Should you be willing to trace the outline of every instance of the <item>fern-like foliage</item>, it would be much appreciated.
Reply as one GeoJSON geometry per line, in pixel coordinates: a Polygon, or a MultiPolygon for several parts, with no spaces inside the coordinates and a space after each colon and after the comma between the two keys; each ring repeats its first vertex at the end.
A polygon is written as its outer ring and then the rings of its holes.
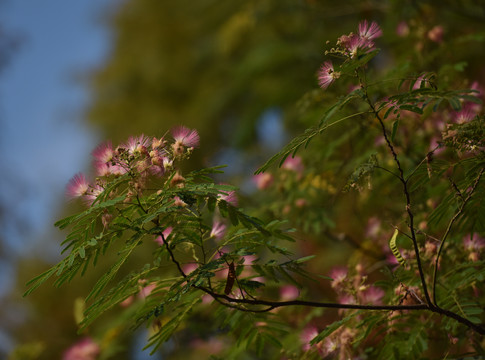
{"type": "MultiPolygon", "coordinates": [[[[287,222],[276,220],[264,221],[239,207],[235,187],[213,182],[213,175],[221,172],[220,166],[182,173],[184,162],[199,145],[198,132],[180,126],[167,138],[134,137],[115,148],[108,143],[94,151],[97,179],[90,184],[79,174],[68,185],[68,194],[81,198],[88,208],[57,222],[56,226],[69,232],[62,244],[64,259],[29,282],[26,296],[52,277],[57,287],[101,264],[106,268],[86,296],[86,306],[79,329],[86,332],[102,315],[110,311],[124,311],[123,320],[134,329],[146,324],[151,331],[147,346],[153,353],[176,334],[183,339],[185,329],[195,317],[207,324],[206,332],[232,337],[225,359],[237,359],[243,353],[258,358],[279,358],[282,352],[290,358],[334,357],[345,358],[420,359],[430,348],[431,339],[450,340],[462,332],[485,335],[482,293],[485,276],[480,253],[485,246],[485,196],[484,117],[477,115],[462,122],[469,106],[480,102],[474,90],[439,90],[435,73],[424,73],[394,81],[398,89],[384,97],[367,82],[368,64],[379,52],[371,38],[381,34],[376,23],[359,25],[359,35],[342,36],[330,53],[342,60],[338,65],[326,62],[319,72],[320,85],[325,89],[343,76],[356,81],[354,89],[331,105],[323,104],[322,114],[312,125],[259,168],[257,174],[268,171],[275,162],[281,165],[318,136],[332,133],[330,140],[319,144],[313,170],[285,169],[273,194],[272,210],[290,198],[279,214],[297,214],[298,219],[288,219],[302,233],[333,240],[332,246],[347,240],[356,250],[347,267],[330,276],[311,274],[303,265],[310,260],[328,260],[311,255],[296,259],[289,247],[296,247],[287,222]],[[432,137],[421,129],[422,122],[441,111],[453,119],[432,147],[427,145],[432,137]],[[358,215],[369,207],[376,209],[378,221],[358,215]],[[339,318],[325,319],[322,309],[338,310],[339,318]],[[290,284],[293,294],[286,299],[277,291],[290,284]],[[338,302],[327,302],[329,287],[335,291],[338,302]],[[308,280],[317,290],[302,287],[308,280]],[[293,321],[293,314],[298,313],[300,321],[293,321]],[[358,232],[363,222],[367,230],[358,232]],[[302,300],[308,295],[319,299],[302,300]],[[377,277],[374,285],[368,278],[377,277]]],[[[479,341],[472,340],[477,354],[484,353],[479,341]]]]}
{"type": "MultiPolygon", "coordinates": [[[[137,311],[132,313],[131,322],[138,325],[164,318],[159,329],[146,345],[155,349],[169,339],[205,295],[213,296],[238,294],[243,297],[252,296],[264,284],[251,279],[258,274],[265,275],[271,282],[286,279],[295,283],[291,273],[308,276],[300,265],[307,259],[289,260],[290,252],[279,244],[283,241],[293,241],[277,220],[266,224],[238,209],[234,186],[215,184],[210,176],[221,171],[219,167],[190,172],[182,177],[177,164],[188,157],[192,149],[176,142],[172,145],[153,139],[151,153],[144,148],[149,143],[143,143],[138,151],[131,151],[122,145],[118,147],[105,165],[123,167],[123,173],[99,175],[94,185],[90,185],[79,195],[92,204],[86,210],[57,222],[57,228],[71,230],[62,244],[67,255],[63,260],[28,283],[27,295],[51,277],[55,277],[54,285],[59,286],[85,272],[91,263],[94,267],[105,257],[112,261],[107,271],[99,278],[86,298],[88,304],[79,330],[85,329],[105,312],[135,296],[142,295],[147,299],[137,305],[137,311]],[[123,269],[141,246],[153,247],[155,243],[158,247],[154,248],[152,260],[137,268],[130,265],[130,273],[123,269]],[[255,254],[263,255],[266,250],[268,254],[286,257],[286,261],[280,262],[270,259],[265,262],[262,258],[247,260],[255,254]],[[228,287],[226,277],[219,275],[232,268],[232,285],[228,287]],[[168,165],[157,173],[152,169],[163,161],[168,165]],[[152,161],[162,151],[165,159],[152,161]],[[182,146],[182,153],[177,147],[182,146]]],[[[265,330],[268,326],[258,329],[258,337],[252,332],[245,335],[250,343],[257,339],[257,347],[262,350],[265,340],[278,344],[277,336],[265,330]]]]}

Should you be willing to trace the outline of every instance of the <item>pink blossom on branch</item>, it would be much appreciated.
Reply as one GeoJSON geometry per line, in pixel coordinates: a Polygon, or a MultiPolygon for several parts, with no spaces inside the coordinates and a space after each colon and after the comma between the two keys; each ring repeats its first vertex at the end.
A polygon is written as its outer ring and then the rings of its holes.
{"type": "Polygon", "coordinates": [[[91,206],[93,203],[97,198],[104,190],[105,189],[98,185],[89,188],[83,199],[86,205],[91,206]]]}
{"type": "Polygon", "coordinates": [[[94,159],[95,163],[100,163],[105,164],[111,161],[112,161],[114,154],[114,150],[110,141],[105,142],[99,145],[93,150],[92,155],[94,159]]]}
{"type": "Polygon", "coordinates": [[[138,294],[138,298],[140,299],[144,299],[148,297],[157,286],[156,283],[151,283],[141,288],[139,293],[138,294]]]}
{"type": "Polygon", "coordinates": [[[196,263],[188,263],[183,265],[182,264],[182,269],[185,274],[189,274],[198,269],[198,264],[196,263]]]}
{"type": "Polygon", "coordinates": [[[257,188],[260,190],[264,190],[270,187],[272,184],[274,180],[273,176],[269,173],[259,173],[261,174],[254,175],[252,178],[253,182],[255,183],[257,188]]]}
{"type": "Polygon", "coordinates": [[[338,40],[337,45],[345,50],[344,52],[352,58],[354,58],[360,53],[367,53],[373,50],[375,47],[373,40],[374,39],[382,36],[382,32],[379,26],[374,21],[370,24],[365,20],[359,24],[359,29],[358,34],[351,33],[348,35],[342,35],[338,40]]]}
{"type": "Polygon", "coordinates": [[[89,184],[85,177],[83,173],[78,173],[70,180],[66,188],[66,195],[71,198],[81,197],[82,196],[86,195],[89,189],[89,184]]]}
{"type": "Polygon", "coordinates": [[[62,359],[65,360],[95,360],[100,353],[100,349],[99,345],[94,342],[91,338],[87,337],[73,345],[68,349],[64,353],[62,359]]]}
{"type": "Polygon", "coordinates": [[[311,346],[310,343],[319,333],[316,327],[314,326],[309,326],[305,328],[301,331],[300,338],[302,345],[302,351],[306,351],[310,350],[311,346]]]}
{"type": "Polygon", "coordinates": [[[434,26],[431,30],[428,31],[427,35],[430,40],[437,43],[442,43],[443,39],[444,29],[441,25],[436,25],[438,26],[434,26]]]}
{"type": "Polygon", "coordinates": [[[379,26],[376,22],[371,22],[370,26],[366,19],[360,23],[359,24],[358,29],[359,27],[359,37],[364,40],[369,41],[379,37],[382,36],[382,31],[379,26]]]}
{"type": "Polygon", "coordinates": [[[152,150],[149,154],[152,166],[150,167],[150,171],[153,175],[162,176],[164,175],[166,171],[166,166],[164,165],[168,164],[169,158],[165,155],[167,155],[164,151],[156,150],[152,150]]]}
{"type": "Polygon", "coordinates": [[[462,109],[458,111],[453,114],[453,121],[456,123],[461,124],[469,122],[476,116],[476,114],[468,103],[466,103],[462,108],[462,109]]]}
{"type": "Polygon", "coordinates": [[[421,88],[422,87],[426,87],[428,80],[426,79],[424,74],[422,75],[420,75],[416,80],[416,81],[413,86],[413,90],[416,90],[421,88]]]}
{"type": "Polygon", "coordinates": [[[292,285],[285,285],[280,288],[279,292],[281,301],[289,301],[297,299],[299,297],[300,293],[299,289],[296,286],[292,285]]]}
{"type": "Polygon", "coordinates": [[[374,49],[375,45],[372,41],[356,36],[352,36],[349,41],[346,47],[351,57],[354,58],[360,53],[367,53],[374,49]]]}
{"type": "Polygon", "coordinates": [[[180,207],[184,207],[188,205],[179,197],[178,196],[174,196],[173,201],[174,199],[174,206],[180,207]]]}
{"type": "Polygon", "coordinates": [[[171,133],[175,141],[175,142],[186,147],[199,147],[200,138],[198,132],[195,130],[190,129],[184,126],[177,126],[172,129],[171,133]]]}
{"type": "Polygon", "coordinates": [[[138,154],[147,153],[147,149],[150,145],[151,141],[149,138],[142,134],[143,135],[135,136],[130,136],[127,141],[122,147],[126,148],[131,155],[138,154]]]}
{"type": "Polygon", "coordinates": [[[382,305],[382,300],[385,294],[384,290],[381,288],[373,286],[371,286],[361,292],[360,296],[359,296],[363,304],[380,305],[382,305]]]}
{"type": "Polygon", "coordinates": [[[408,25],[405,21],[402,21],[397,25],[396,30],[396,34],[400,37],[405,37],[409,35],[410,31],[410,29],[408,25]]]}
{"type": "Polygon", "coordinates": [[[469,234],[463,238],[463,243],[465,250],[469,253],[468,258],[470,260],[474,262],[479,261],[480,257],[480,254],[485,246],[485,238],[480,237],[476,234],[469,234]]]}
{"type": "Polygon", "coordinates": [[[350,294],[343,294],[339,296],[338,297],[337,299],[339,304],[356,304],[356,300],[354,296],[350,294]]]}
{"type": "Polygon", "coordinates": [[[210,237],[214,237],[216,240],[220,240],[225,235],[227,226],[222,222],[220,221],[214,221],[213,225],[211,230],[210,237]]]}
{"type": "Polygon", "coordinates": [[[331,61],[326,61],[320,68],[318,72],[318,78],[319,84],[322,89],[325,89],[337,79],[340,77],[340,72],[336,72],[331,61]]]}
{"type": "Polygon", "coordinates": [[[228,191],[228,192],[221,194],[219,194],[219,199],[223,200],[227,202],[233,206],[236,207],[238,206],[238,199],[235,191],[228,191]]]}
{"type": "Polygon", "coordinates": [[[476,234],[468,234],[463,238],[463,242],[464,248],[468,251],[479,250],[479,251],[485,248],[485,238],[480,237],[476,234]]]}
{"type": "Polygon", "coordinates": [[[292,171],[293,171],[301,175],[303,173],[304,167],[302,159],[300,156],[296,156],[292,157],[287,157],[280,168],[292,171]]]}
{"type": "Polygon", "coordinates": [[[347,277],[348,271],[346,267],[336,267],[331,270],[331,271],[329,275],[333,280],[331,284],[332,288],[339,288],[341,284],[345,281],[347,277]]]}

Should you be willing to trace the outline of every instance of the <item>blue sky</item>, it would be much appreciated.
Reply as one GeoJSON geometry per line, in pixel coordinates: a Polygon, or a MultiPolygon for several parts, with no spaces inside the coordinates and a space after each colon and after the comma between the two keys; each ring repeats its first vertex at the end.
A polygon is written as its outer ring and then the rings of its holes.
{"type": "MultiPolygon", "coordinates": [[[[88,167],[90,150],[98,143],[96,130],[87,126],[82,115],[89,100],[88,91],[81,80],[89,71],[103,62],[110,50],[110,34],[101,24],[102,15],[120,0],[88,0],[76,1],[54,0],[33,1],[19,0],[2,0],[0,4],[0,35],[6,33],[20,41],[7,66],[0,73],[0,202],[3,206],[4,213],[0,215],[0,239],[4,241],[0,246],[0,297],[11,289],[15,280],[16,259],[24,255],[54,260],[59,254],[58,244],[63,235],[52,227],[65,201],[64,193],[65,185],[75,173],[88,167]]],[[[0,355],[13,346],[15,342],[0,327],[0,355]]]]}
{"type": "MultiPolygon", "coordinates": [[[[76,1],[54,0],[33,1],[19,0],[0,0],[0,29],[21,40],[19,48],[14,52],[7,67],[0,74],[0,201],[7,205],[6,212],[0,220],[0,236],[5,242],[0,248],[0,296],[12,286],[15,275],[15,261],[21,256],[54,258],[59,252],[58,244],[63,235],[52,227],[65,201],[64,192],[66,183],[75,173],[84,170],[89,164],[91,151],[98,142],[96,130],[87,126],[82,115],[89,100],[89,94],[81,79],[92,69],[103,62],[110,50],[110,35],[100,22],[101,16],[122,0],[88,0],[76,1]]],[[[16,341],[0,328],[0,356],[11,350],[16,341]]],[[[141,352],[142,345],[133,349],[133,359],[148,359],[148,352],[141,352]]]]}
{"type": "MultiPolygon", "coordinates": [[[[15,260],[22,255],[55,259],[59,251],[58,244],[63,234],[55,230],[53,226],[65,201],[64,193],[65,185],[74,174],[87,168],[91,151],[98,141],[96,130],[88,126],[82,116],[89,99],[89,95],[81,80],[92,69],[103,62],[110,50],[110,33],[100,24],[102,15],[122,0],[87,0],[77,1],[55,0],[32,1],[22,0],[0,0],[0,29],[20,40],[19,46],[13,53],[8,65],[0,74],[0,203],[6,205],[6,214],[0,214],[0,237],[4,242],[0,247],[0,297],[12,286],[15,275],[15,260]]],[[[272,143],[273,139],[264,138],[268,127],[274,129],[278,124],[279,112],[273,109],[263,116],[260,129],[261,140],[272,148],[281,144],[272,143]]],[[[14,340],[3,332],[0,324],[0,355],[14,344],[14,340]]],[[[134,358],[140,359],[149,355],[134,348],[134,358]]]]}
{"type": "MultiPolygon", "coordinates": [[[[56,233],[52,225],[65,201],[64,194],[65,185],[75,173],[84,169],[88,165],[90,151],[97,142],[96,130],[87,126],[83,118],[83,112],[89,99],[88,93],[81,79],[92,69],[102,63],[110,51],[110,35],[101,23],[102,15],[120,0],[88,0],[76,1],[54,0],[33,1],[19,0],[2,0],[0,6],[0,36],[5,33],[19,40],[19,47],[12,53],[9,63],[0,73],[0,201],[6,207],[0,218],[0,237],[4,242],[0,247],[0,296],[12,286],[15,275],[15,262],[21,255],[52,257],[59,252],[56,246],[62,234],[56,233]]],[[[0,354],[13,346],[13,340],[0,329],[0,354]]]]}
{"type": "Polygon", "coordinates": [[[86,166],[90,150],[97,141],[94,129],[90,129],[83,121],[83,110],[88,100],[88,94],[80,79],[91,69],[102,61],[109,51],[109,34],[101,25],[101,16],[115,0],[90,0],[76,1],[54,0],[32,1],[5,0],[0,3],[0,22],[5,32],[20,40],[19,47],[13,52],[9,63],[0,76],[0,163],[3,169],[0,178],[0,200],[8,205],[7,213],[2,222],[2,237],[7,243],[5,251],[18,254],[27,249],[51,227],[57,210],[62,205],[64,186],[72,175],[86,166]],[[18,219],[21,223],[15,223],[12,219],[18,219]]]}

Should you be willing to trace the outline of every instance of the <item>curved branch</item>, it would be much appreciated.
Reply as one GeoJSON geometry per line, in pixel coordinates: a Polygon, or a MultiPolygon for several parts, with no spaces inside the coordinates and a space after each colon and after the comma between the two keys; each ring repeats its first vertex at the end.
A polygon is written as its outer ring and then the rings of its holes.
{"type": "Polygon", "coordinates": [[[404,176],[404,172],[393,145],[389,139],[384,123],[382,119],[369,98],[366,89],[364,88],[365,99],[379,123],[381,127],[384,138],[397,166],[399,173],[398,177],[403,186],[403,190],[406,200],[406,210],[408,214],[409,220],[408,226],[410,230],[415,254],[423,291],[427,302],[431,308],[434,306],[431,300],[424,275],[423,267],[421,262],[419,248],[414,227],[414,215],[411,209],[411,200],[407,181],[404,176]]]}
{"type": "Polygon", "coordinates": [[[482,324],[476,324],[457,314],[447,310],[439,308],[431,304],[403,305],[366,305],[317,302],[301,300],[281,301],[273,301],[257,299],[248,299],[234,298],[224,294],[217,293],[205,287],[199,286],[193,286],[196,288],[212,296],[216,301],[225,306],[239,310],[249,312],[266,312],[276,308],[290,306],[300,306],[324,308],[347,309],[377,311],[387,311],[418,310],[429,311],[452,318],[480,334],[485,336],[485,326],[482,324]],[[250,309],[242,308],[236,305],[267,306],[267,309],[250,309]]]}
{"type": "Polygon", "coordinates": [[[482,168],[477,177],[467,197],[463,201],[459,209],[450,221],[446,230],[443,236],[438,250],[435,262],[433,278],[433,300],[436,306],[438,306],[436,297],[436,293],[437,277],[439,260],[446,241],[451,231],[453,225],[463,212],[465,207],[471,198],[478,185],[479,182],[485,171],[485,168],[482,168]]]}

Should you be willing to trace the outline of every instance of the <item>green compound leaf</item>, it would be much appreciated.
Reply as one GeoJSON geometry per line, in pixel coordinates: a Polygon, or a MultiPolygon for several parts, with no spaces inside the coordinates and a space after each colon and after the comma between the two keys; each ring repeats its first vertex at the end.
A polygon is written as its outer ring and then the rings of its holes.
{"type": "Polygon", "coordinates": [[[326,327],[326,328],[310,341],[310,345],[314,345],[323,340],[348,322],[358,315],[362,313],[362,311],[358,311],[356,312],[351,314],[344,318],[339,321],[337,321],[326,327]]]}

